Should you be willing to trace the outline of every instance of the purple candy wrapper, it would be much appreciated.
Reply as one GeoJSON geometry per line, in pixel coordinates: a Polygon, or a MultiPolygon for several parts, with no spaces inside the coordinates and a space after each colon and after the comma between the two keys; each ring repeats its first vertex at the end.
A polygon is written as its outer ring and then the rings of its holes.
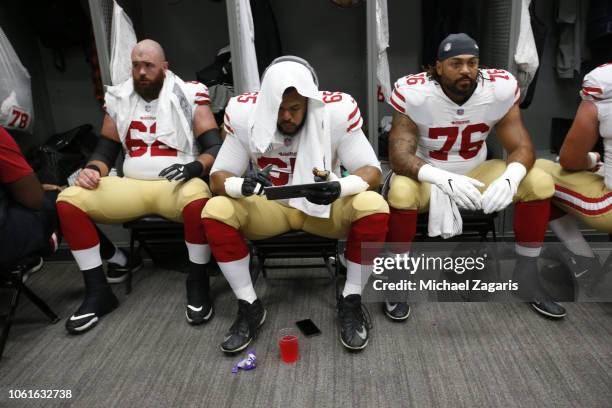
{"type": "Polygon", "coordinates": [[[247,358],[244,359],[239,361],[232,369],[232,373],[235,374],[241,369],[244,370],[251,370],[256,368],[256,357],[255,352],[254,350],[247,352],[247,358]]]}

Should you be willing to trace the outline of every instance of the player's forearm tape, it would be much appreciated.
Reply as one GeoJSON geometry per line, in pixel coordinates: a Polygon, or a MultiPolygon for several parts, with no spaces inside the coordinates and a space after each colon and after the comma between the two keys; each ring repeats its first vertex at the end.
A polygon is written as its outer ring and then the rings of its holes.
{"type": "Polygon", "coordinates": [[[90,161],[97,160],[105,163],[109,170],[114,166],[117,157],[122,148],[121,143],[107,138],[103,136],[101,136],[91,157],[90,156],[90,161]]]}
{"type": "Polygon", "coordinates": [[[349,175],[349,176],[338,179],[341,187],[340,196],[341,197],[351,196],[367,190],[370,185],[360,177],[356,175],[349,175]]]}
{"type": "Polygon", "coordinates": [[[527,173],[526,167],[522,164],[518,162],[512,162],[507,165],[506,171],[502,174],[501,178],[507,178],[514,182],[516,186],[518,186],[527,173]]]}
{"type": "Polygon", "coordinates": [[[197,142],[200,149],[200,153],[205,153],[210,155],[216,157],[220,149],[222,142],[218,128],[213,128],[204,132],[197,137],[197,142]]]}
{"type": "Polygon", "coordinates": [[[230,177],[225,179],[224,185],[226,194],[231,197],[236,198],[241,198],[245,196],[242,193],[242,185],[245,179],[241,177],[230,177]]]}

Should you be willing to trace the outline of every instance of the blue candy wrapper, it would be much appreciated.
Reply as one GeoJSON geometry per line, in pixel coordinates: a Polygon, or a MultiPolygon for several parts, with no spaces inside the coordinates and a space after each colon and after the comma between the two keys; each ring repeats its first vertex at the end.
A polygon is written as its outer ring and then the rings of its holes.
{"type": "Polygon", "coordinates": [[[244,370],[251,370],[256,368],[256,357],[255,352],[254,350],[247,352],[247,358],[244,359],[238,362],[232,369],[232,373],[235,374],[241,369],[244,370]]]}

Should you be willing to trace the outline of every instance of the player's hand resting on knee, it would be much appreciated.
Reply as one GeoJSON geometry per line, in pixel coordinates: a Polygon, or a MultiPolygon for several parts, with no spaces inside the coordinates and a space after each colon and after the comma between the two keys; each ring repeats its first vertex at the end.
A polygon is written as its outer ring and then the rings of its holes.
{"type": "Polygon", "coordinates": [[[466,176],[446,171],[425,163],[420,169],[418,175],[418,180],[422,182],[428,182],[437,186],[455,202],[458,207],[474,211],[481,209],[481,203],[482,197],[480,192],[476,187],[484,187],[484,184],[477,180],[466,176]]]}
{"type": "Polygon", "coordinates": [[[83,188],[90,189],[94,189],[98,186],[101,176],[99,171],[95,169],[91,168],[83,168],[79,173],[75,181],[75,185],[83,188]]]}

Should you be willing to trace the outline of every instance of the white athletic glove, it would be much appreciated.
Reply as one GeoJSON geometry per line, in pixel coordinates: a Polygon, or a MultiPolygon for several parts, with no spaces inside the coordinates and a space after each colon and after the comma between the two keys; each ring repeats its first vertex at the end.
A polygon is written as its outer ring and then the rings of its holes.
{"type": "Polygon", "coordinates": [[[420,169],[418,175],[418,180],[422,182],[428,182],[436,185],[456,203],[458,207],[470,210],[477,210],[481,208],[481,192],[475,187],[484,187],[484,184],[479,181],[469,177],[449,172],[435,167],[425,163],[420,169]]]}
{"type": "Polygon", "coordinates": [[[482,196],[482,208],[484,213],[488,214],[500,211],[507,207],[511,203],[521,181],[525,176],[527,172],[525,166],[517,162],[511,162],[507,167],[504,173],[498,178],[491,183],[482,196]]]}

